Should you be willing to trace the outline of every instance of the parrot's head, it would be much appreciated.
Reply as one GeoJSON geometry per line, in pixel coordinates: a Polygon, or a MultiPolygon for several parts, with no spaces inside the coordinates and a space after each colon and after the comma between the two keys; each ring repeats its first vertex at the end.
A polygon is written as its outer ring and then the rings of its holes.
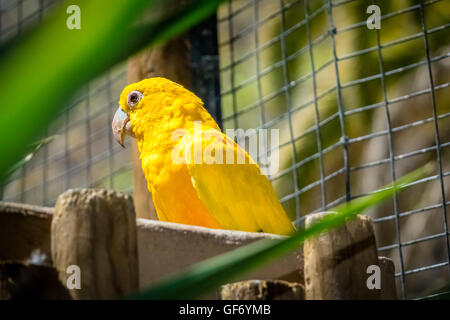
{"type": "Polygon", "coordinates": [[[115,140],[123,147],[126,134],[140,140],[149,132],[166,128],[175,127],[189,118],[198,118],[203,111],[203,103],[198,97],[182,86],[165,78],[156,77],[143,80],[129,85],[122,91],[119,102],[120,105],[116,112],[112,122],[112,128],[115,140]]]}

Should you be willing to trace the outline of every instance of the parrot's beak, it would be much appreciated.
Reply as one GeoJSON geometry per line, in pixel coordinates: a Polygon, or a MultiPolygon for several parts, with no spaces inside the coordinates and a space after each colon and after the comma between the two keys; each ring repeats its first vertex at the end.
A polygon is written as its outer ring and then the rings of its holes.
{"type": "Polygon", "coordinates": [[[116,112],[113,119],[112,124],[112,128],[114,137],[117,142],[123,147],[125,147],[124,144],[125,135],[127,134],[133,137],[135,136],[132,130],[131,124],[130,123],[130,119],[127,113],[126,113],[119,107],[116,112]]]}

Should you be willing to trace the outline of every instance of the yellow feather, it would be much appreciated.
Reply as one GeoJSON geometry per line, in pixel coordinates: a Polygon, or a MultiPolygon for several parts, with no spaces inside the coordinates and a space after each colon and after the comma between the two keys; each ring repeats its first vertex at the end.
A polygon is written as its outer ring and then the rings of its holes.
{"type": "Polygon", "coordinates": [[[217,124],[204,108],[201,100],[182,86],[163,78],[151,78],[128,86],[123,90],[119,103],[124,111],[128,113],[141,154],[142,167],[160,220],[216,228],[249,231],[261,231],[280,234],[291,234],[295,229],[283,209],[270,183],[247,153],[230,139],[221,133],[217,124]],[[245,159],[245,164],[229,164],[211,163],[213,159],[221,159],[226,162],[225,155],[220,151],[231,148],[236,156],[245,159]],[[139,91],[144,95],[137,106],[130,108],[126,103],[128,94],[134,90],[139,91]],[[200,155],[200,162],[194,162],[196,155],[200,155]],[[174,155],[179,156],[180,162],[174,161],[174,155]],[[195,130],[200,122],[201,131],[195,130]]]}

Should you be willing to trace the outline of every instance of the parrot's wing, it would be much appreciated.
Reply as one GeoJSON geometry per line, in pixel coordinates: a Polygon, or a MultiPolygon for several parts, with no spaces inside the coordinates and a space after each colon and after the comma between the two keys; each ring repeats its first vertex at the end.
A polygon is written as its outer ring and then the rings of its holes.
{"type": "Polygon", "coordinates": [[[210,213],[224,229],[238,230],[256,232],[260,231],[278,234],[290,234],[296,230],[281,205],[277,196],[266,176],[261,173],[259,167],[244,150],[228,137],[217,130],[210,130],[195,135],[185,142],[184,150],[191,150],[183,154],[190,174],[192,183],[199,197],[210,213]],[[229,164],[232,157],[234,164],[229,164]]]}

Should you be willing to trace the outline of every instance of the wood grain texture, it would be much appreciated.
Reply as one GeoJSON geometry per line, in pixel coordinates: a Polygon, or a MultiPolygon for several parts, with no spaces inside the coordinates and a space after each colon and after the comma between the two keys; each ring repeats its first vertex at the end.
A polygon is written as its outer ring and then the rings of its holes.
{"type": "MultiPolygon", "coordinates": [[[[380,290],[368,290],[367,285],[367,278],[371,275],[366,273],[368,265],[378,265],[378,258],[375,238],[372,221],[368,216],[359,215],[342,226],[306,241],[304,245],[304,259],[305,293],[306,299],[331,299],[335,300],[348,299],[380,299],[380,290]]],[[[307,216],[305,222],[305,227],[309,226],[322,217],[324,212],[307,216]]]]}
{"type": "Polygon", "coordinates": [[[72,189],[60,195],[57,201],[51,228],[51,252],[54,265],[59,274],[59,280],[66,285],[68,276],[66,272],[67,267],[71,265],[78,265],[81,271],[81,289],[70,290],[71,296],[75,299],[105,299],[118,298],[135,291],[138,287],[138,266],[135,213],[131,196],[112,191],[87,189],[72,189]]]}
{"type": "MultiPolygon", "coordinates": [[[[170,274],[176,274],[195,264],[205,260],[249,244],[255,241],[262,240],[266,241],[283,239],[283,236],[264,233],[252,233],[240,231],[217,229],[144,219],[137,219],[140,272],[140,287],[149,287],[162,280],[170,274]]],[[[234,281],[242,281],[251,279],[268,280],[275,279],[301,283],[303,279],[303,251],[301,247],[294,251],[284,255],[273,261],[267,263],[237,277],[234,281]]],[[[207,298],[215,298],[214,295],[207,298]]]]}
{"type": "Polygon", "coordinates": [[[304,288],[301,284],[279,280],[247,280],[249,281],[244,281],[227,284],[221,287],[219,291],[222,300],[304,300],[304,288]]]}

